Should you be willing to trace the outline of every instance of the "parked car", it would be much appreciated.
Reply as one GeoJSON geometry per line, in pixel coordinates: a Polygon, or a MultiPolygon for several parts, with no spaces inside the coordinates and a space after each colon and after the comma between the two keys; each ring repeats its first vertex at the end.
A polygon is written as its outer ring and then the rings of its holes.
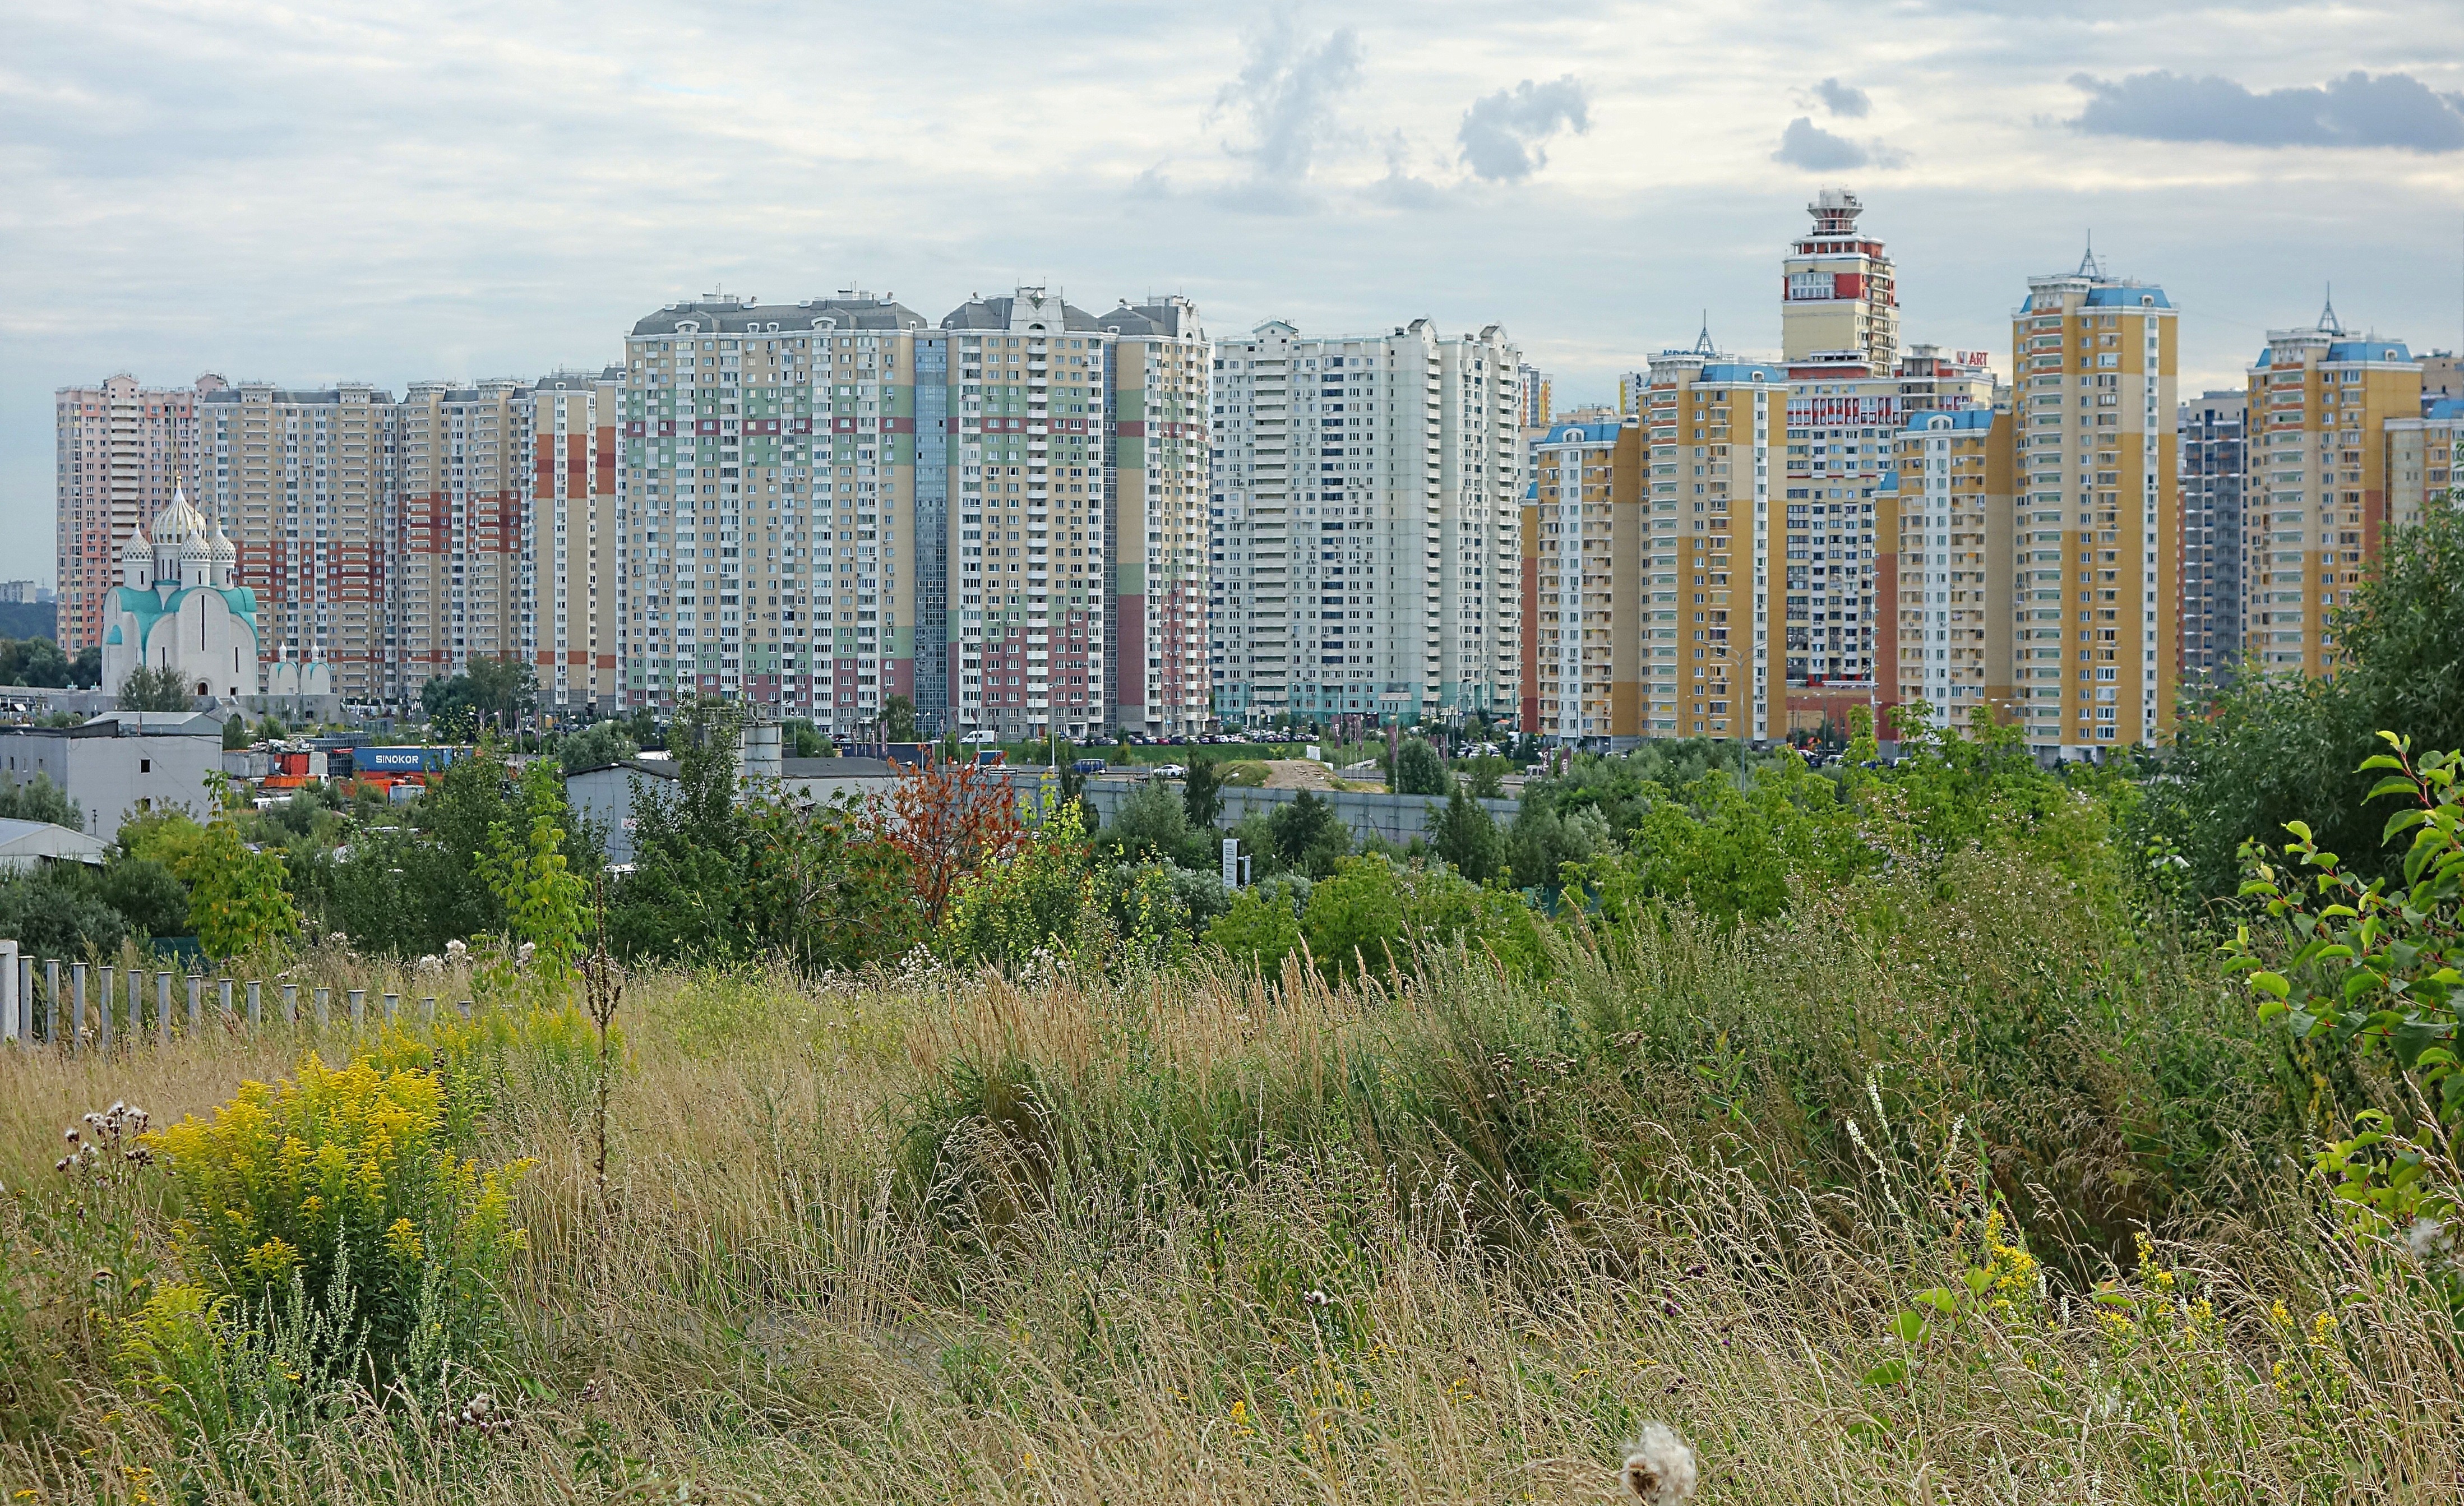
{"type": "Polygon", "coordinates": [[[1164,764],[1154,766],[1153,772],[1155,777],[1166,779],[1186,779],[1189,773],[1185,766],[1176,764],[1164,764]]]}
{"type": "Polygon", "coordinates": [[[1110,765],[1105,758],[1082,758],[1074,761],[1071,767],[1072,774],[1083,775],[1099,774],[1105,772],[1110,765]]]}

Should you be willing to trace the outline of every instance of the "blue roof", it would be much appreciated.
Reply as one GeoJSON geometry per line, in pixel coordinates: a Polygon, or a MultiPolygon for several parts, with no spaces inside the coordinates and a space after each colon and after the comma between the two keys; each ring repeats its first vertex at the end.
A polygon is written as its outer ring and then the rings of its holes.
{"type": "Polygon", "coordinates": [[[1567,423],[1552,425],[1539,442],[1543,444],[1569,443],[1613,443],[1623,426],[1618,422],[1567,423]]]}
{"type": "Polygon", "coordinates": [[[1915,432],[1938,429],[1960,431],[1991,430],[1995,416],[1994,410],[1981,407],[1940,410],[1923,410],[1907,415],[1903,432],[1915,432]]]}
{"type": "Polygon", "coordinates": [[[2464,420],[2464,399],[2451,398],[2439,398],[2425,404],[2424,418],[2433,420],[2464,420]]]}
{"type": "Polygon", "coordinates": [[[2361,341],[2348,340],[2330,343],[2325,360],[2332,363],[2408,362],[2411,360],[2408,347],[2400,341],[2361,341]]]}
{"type": "Polygon", "coordinates": [[[1707,365],[1703,367],[1697,382],[1748,382],[1755,381],[1777,382],[1783,380],[1785,374],[1775,366],[1758,364],[1727,363],[1707,365]]]}
{"type": "Polygon", "coordinates": [[[2162,289],[2151,285],[2122,284],[2101,286],[2091,289],[2084,301],[2086,307],[2139,307],[2146,300],[2156,307],[2170,309],[2169,300],[2162,289]]]}

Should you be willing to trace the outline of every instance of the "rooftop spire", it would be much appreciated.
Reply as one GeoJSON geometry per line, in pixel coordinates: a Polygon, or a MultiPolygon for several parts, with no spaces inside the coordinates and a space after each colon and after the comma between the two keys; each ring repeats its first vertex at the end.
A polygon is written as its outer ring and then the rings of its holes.
{"type": "Polygon", "coordinates": [[[2325,300],[2317,327],[2322,332],[2341,335],[2345,333],[2332,306],[2332,283],[2326,284],[2325,300]]]}
{"type": "Polygon", "coordinates": [[[1707,357],[1717,354],[1716,348],[1708,332],[1707,321],[1707,307],[1703,312],[1703,323],[1694,353],[1707,357]]]}
{"type": "Polygon", "coordinates": [[[2093,237],[2091,229],[2086,235],[2085,250],[2077,275],[2083,277],[2101,277],[2103,274],[2093,251],[2093,237]]]}

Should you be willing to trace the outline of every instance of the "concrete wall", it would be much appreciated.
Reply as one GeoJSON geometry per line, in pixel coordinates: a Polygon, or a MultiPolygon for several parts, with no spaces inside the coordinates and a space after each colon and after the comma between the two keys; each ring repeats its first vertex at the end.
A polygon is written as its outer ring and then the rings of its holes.
{"type": "MultiPolygon", "coordinates": [[[[1416,836],[1427,836],[1446,803],[1442,797],[1319,791],[1318,798],[1329,803],[1358,842],[1375,834],[1401,846],[1416,836]]],[[[1227,787],[1221,790],[1222,811],[1219,824],[1229,828],[1253,810],[1271,811],[1298,798],[1300,790],[1258,787],[1227,787]]],[[[1089,781],[1087,796],[1108,824],[1135,786],[1129,781],[1089,781]]],[[[1501,827],[1511,823],[1519,810],[1518,801],[1499,799],[1479,802],[1501,827]]],[[[1172,786],[1177,794],[1181,786],[1177,781],[1172,786]]]]}
{"type": "Polygon", "coordinates": [[[113,838],[128,814],[139,809],[183,808],[201,819],[210,812],[205,779],[221,765],[220,735],[82,736],[44,729],[0,728],[0,777],[26,781],[44,773],[80,806],[88,834],[113,838]]]}

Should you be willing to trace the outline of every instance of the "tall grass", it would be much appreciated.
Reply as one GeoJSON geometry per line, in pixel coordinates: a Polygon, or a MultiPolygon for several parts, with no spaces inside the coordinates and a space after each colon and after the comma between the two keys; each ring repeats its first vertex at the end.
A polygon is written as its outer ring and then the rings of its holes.
{"type": "MultiPolygon", "coordinates": [[[[1976,856],[1798,905],[1770,925],[1725,933],[1681,912],[1556,938],[1546,981],[1523,981],[1478,953],[1424,956],[1397,982],[1330,985],[1297,962],[1272,982],[1222,968],[1117,979],[913,974],[807,980],[778,970],[637,976],[628,984],[607,1201],[597,1198],[586,1117],[566,1065],[503,1056],[485,1130],[495,1153],[538,1158],[520,1196],[531,1245],[503,1295],[512,1338],[484,1383],[510,1430],[477,1430],[367,1407],[304,1430],[178,1438],[115,1378],[108,1335],[77,1320],[73,1279],[10,1235],[15,1334],[39,1365],[0,1381],[0,1480],[36,1502],[543,1501],[650,1498],[845,1501],[1471,1501],[1598,1499],[1641,1424],[1663,1419],[1699,1447],[1710,1501],[2449,1500],[2464,1465],[2453,1323],[2402,1251],[2318,1220],[2275,1049],[2194,942],[2112,931],[2053,878],[1976,856]],[[1989,1229],[2024,1233],[2038,1274],[1904,1338],[1911,1301],[1979,1268],[1989,1229]]],[[[167,1118],[207,1109],[296,1054],[279,1039],[229,1035],[113,1061],[35,1057],[0,1067],[0,1183],[39,1193],[63,1124],[118,1097],[167,1118]]]]}

